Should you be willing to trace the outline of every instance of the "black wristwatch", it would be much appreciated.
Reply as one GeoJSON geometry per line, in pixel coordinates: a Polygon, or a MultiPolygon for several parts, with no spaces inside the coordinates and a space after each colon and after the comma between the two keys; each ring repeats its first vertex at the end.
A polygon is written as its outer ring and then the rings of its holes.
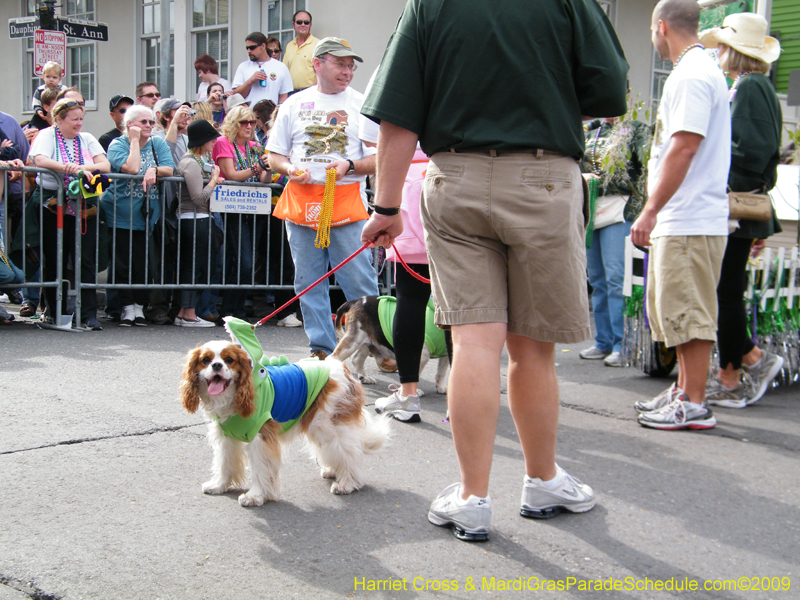
{"type": "Polygon", "coordinates": [[[350,166],[348,171],[347,171],[346,175],[355,175],[355,166],[353,161],[348,159],[348,162],[350,166]]]}
{"type": "Polygon", "coordinates": [[[398,207],[386,208],[375,205],[371,205],[375,213],[386,216],[393,216],[399,214],[401,209],[398,207]]]}

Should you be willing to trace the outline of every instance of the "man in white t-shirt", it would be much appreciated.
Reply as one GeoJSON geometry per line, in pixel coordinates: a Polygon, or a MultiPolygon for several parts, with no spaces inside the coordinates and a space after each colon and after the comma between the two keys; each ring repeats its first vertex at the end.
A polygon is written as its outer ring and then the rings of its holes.
{"type": "MultiPolygon", "coordinates": [[[[366,176],[375,173],[375,146],[361,142],[359,131],[359,117],[364,95],[349,87],[356,69],[355,61],[364,62],[352,50],[348,42],[337,38],[324,38],[316,47],[313,62],[318,84],[293,95],[281,106],[267,145],[270,168],[290,178],[274,214],[285,221],[295,269],[295,291],[300,292],[359,249],[362,228],[367,216],[364,189],[366,176]],[[318,232],[323,239],[325,227],[318,231],[327,171],[335,171],[335,191],[328,246],[317,240],[318,232]]],[[[313,355],[323,358],[332,352],[336,344],[327,279],[300,299],[304,324],[313,355]]],[[[363,251],[336,273],[347,300],[377,294],[377,280],[369,251],[363,251]]]]}
{"type": "Polygon", "coordinates": [[[279,61],[271,58],[267,50],[267,38],[262,32],[253,32],[246,37],[246,48],[249,59],[239,64],[232,83],[234,92],[239,94],[253,105],[264,98],[270,100],[276,104],[282,104],[293,88],[291,76],[287,67],[279,61]]]}
{"type": "Polygon", "coordinates": [[[706,429],[716,426],[716,420],[705,402],[705,388],[711,349],[716,338],[717,322],[716,290],[727,240],[729,211],[726,189],[730,161],[731,133],[727,85],[720,69],[700,45],[697,35],[700,9],[695,0],[661,0],[654,9],[651,29],[653,43],[663,60],[672,60],[675,66],[666,82],[659,108],[649,168],[649,200],[630,231],[633,244],[650,247],[647,280],[647,311],[654,339],[678,350],[679,382],[652,400],[636,402],[640,425],[661,429],[706,429]]]}

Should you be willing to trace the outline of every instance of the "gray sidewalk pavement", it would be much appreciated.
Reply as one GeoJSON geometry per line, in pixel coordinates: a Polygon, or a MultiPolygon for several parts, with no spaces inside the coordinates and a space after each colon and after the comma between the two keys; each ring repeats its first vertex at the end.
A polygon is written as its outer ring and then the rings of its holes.
{"type": "MultiPolygon", "coordinates": [[[[633,369],[616,369],[577,357],[586,344],[557,347],[561,408],[558,463],[594,488],[599,502],[592,512],[535,522],[518,516],[524,464],[503,388],[491,484],[494,513],[489,543],[465,544],[425,519],[431,498],[459,477],[444,398],[434,391],[435,364],[428,365],[422,379],[422,424],[393,423],[392,444],[367,459],[367,486],[350,496],[335,496],[300,446],[284,459],[282,500],[257,508],[240,508],[236,494],[205,496],[199,487],[208,477],[211,459],[203,416],[186,414],[178,399],[177,389],[186,351],[207,340],[226,338],[223,329],[190,330],[167,326],[123,329],[109,323],[102,332],[72,333],[41,330],[28,321],[0,327],[0,600],[46,599],[430,598],[658,599],[663,598],[758,599],[800,598],[800,385],[774,390],[754,406],[741,410],[715,410],[719,426],[706,432],[649,431],[636,425],[633,401],[654,396],[675,379],[653,379],[633,369]],[[680,587],[695,584],[697,591],[657,591],[657,586],[680,587]]],[[[266,326],[257,331],[266,352],[296,360],[308,355],[304,330],[266,326]]],[[[370,406],[397,379],[367,364],[378,384],[366,387],[370,406]]]]}

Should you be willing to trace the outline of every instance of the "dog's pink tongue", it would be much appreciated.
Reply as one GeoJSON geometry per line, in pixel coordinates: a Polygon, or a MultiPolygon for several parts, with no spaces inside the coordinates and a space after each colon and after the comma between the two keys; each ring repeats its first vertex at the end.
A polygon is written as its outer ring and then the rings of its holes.
{"type": "Polygon", "coordinates": [[[208,391],[209,395],[213,396],[221,394],[225,389],[225,383],[224,379],[218,376],[216,376],[208,382],[208,391]]]}

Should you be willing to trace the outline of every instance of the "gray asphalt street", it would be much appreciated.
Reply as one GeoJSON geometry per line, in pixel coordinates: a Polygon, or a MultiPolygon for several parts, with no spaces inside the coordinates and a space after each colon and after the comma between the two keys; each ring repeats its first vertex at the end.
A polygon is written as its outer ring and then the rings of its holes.
{"type": "MultiPolygon", "coordinates": [[[[240,508],[236,494],[205,496],[199,487],[208,477],[211,458],[203,416],[186,414],[178,400],[177,389],[186,352],[205,340],[225,338],[223,329],[190,330],[167,326],[123,329],[109,323],[102,332],[74,333],[41,330],[29,321],[0,327],[0,600],[52,599],[428,598],[646,599],[691,598],[727,599],[800,598],[800,385],[771,391],[757,404],[744,410],[714,410],[720,425],[706,432],[663,432],[638,427],[632,402],[656,395],[676,378],[653,379],[633,369],[615,369],[577,357],[584,344],[556,348],[562,405],[557,461],[568,471],[593,486],[599,502],[592,512],[535,522],[518,516],[523,463],[504,389],[492,473],[493,524],[489,543],[467,544],[426,521],[430,499],[459,477],[443,397],[435,393],[433,363],[423,375],[422,424],[393,423],[392,444],[367,460],[367,487],[349,496],[334,496],[300,445],[284,459],[282,500],[257,508],[240,508]]],[[[268,325],[257,331],[266,352],[296,360],[307,355],[305,332],[268,325]]],[[[370,406],[397,380],[368,362],[368,370],[379,382],[366,388],[370,406]]]]}

